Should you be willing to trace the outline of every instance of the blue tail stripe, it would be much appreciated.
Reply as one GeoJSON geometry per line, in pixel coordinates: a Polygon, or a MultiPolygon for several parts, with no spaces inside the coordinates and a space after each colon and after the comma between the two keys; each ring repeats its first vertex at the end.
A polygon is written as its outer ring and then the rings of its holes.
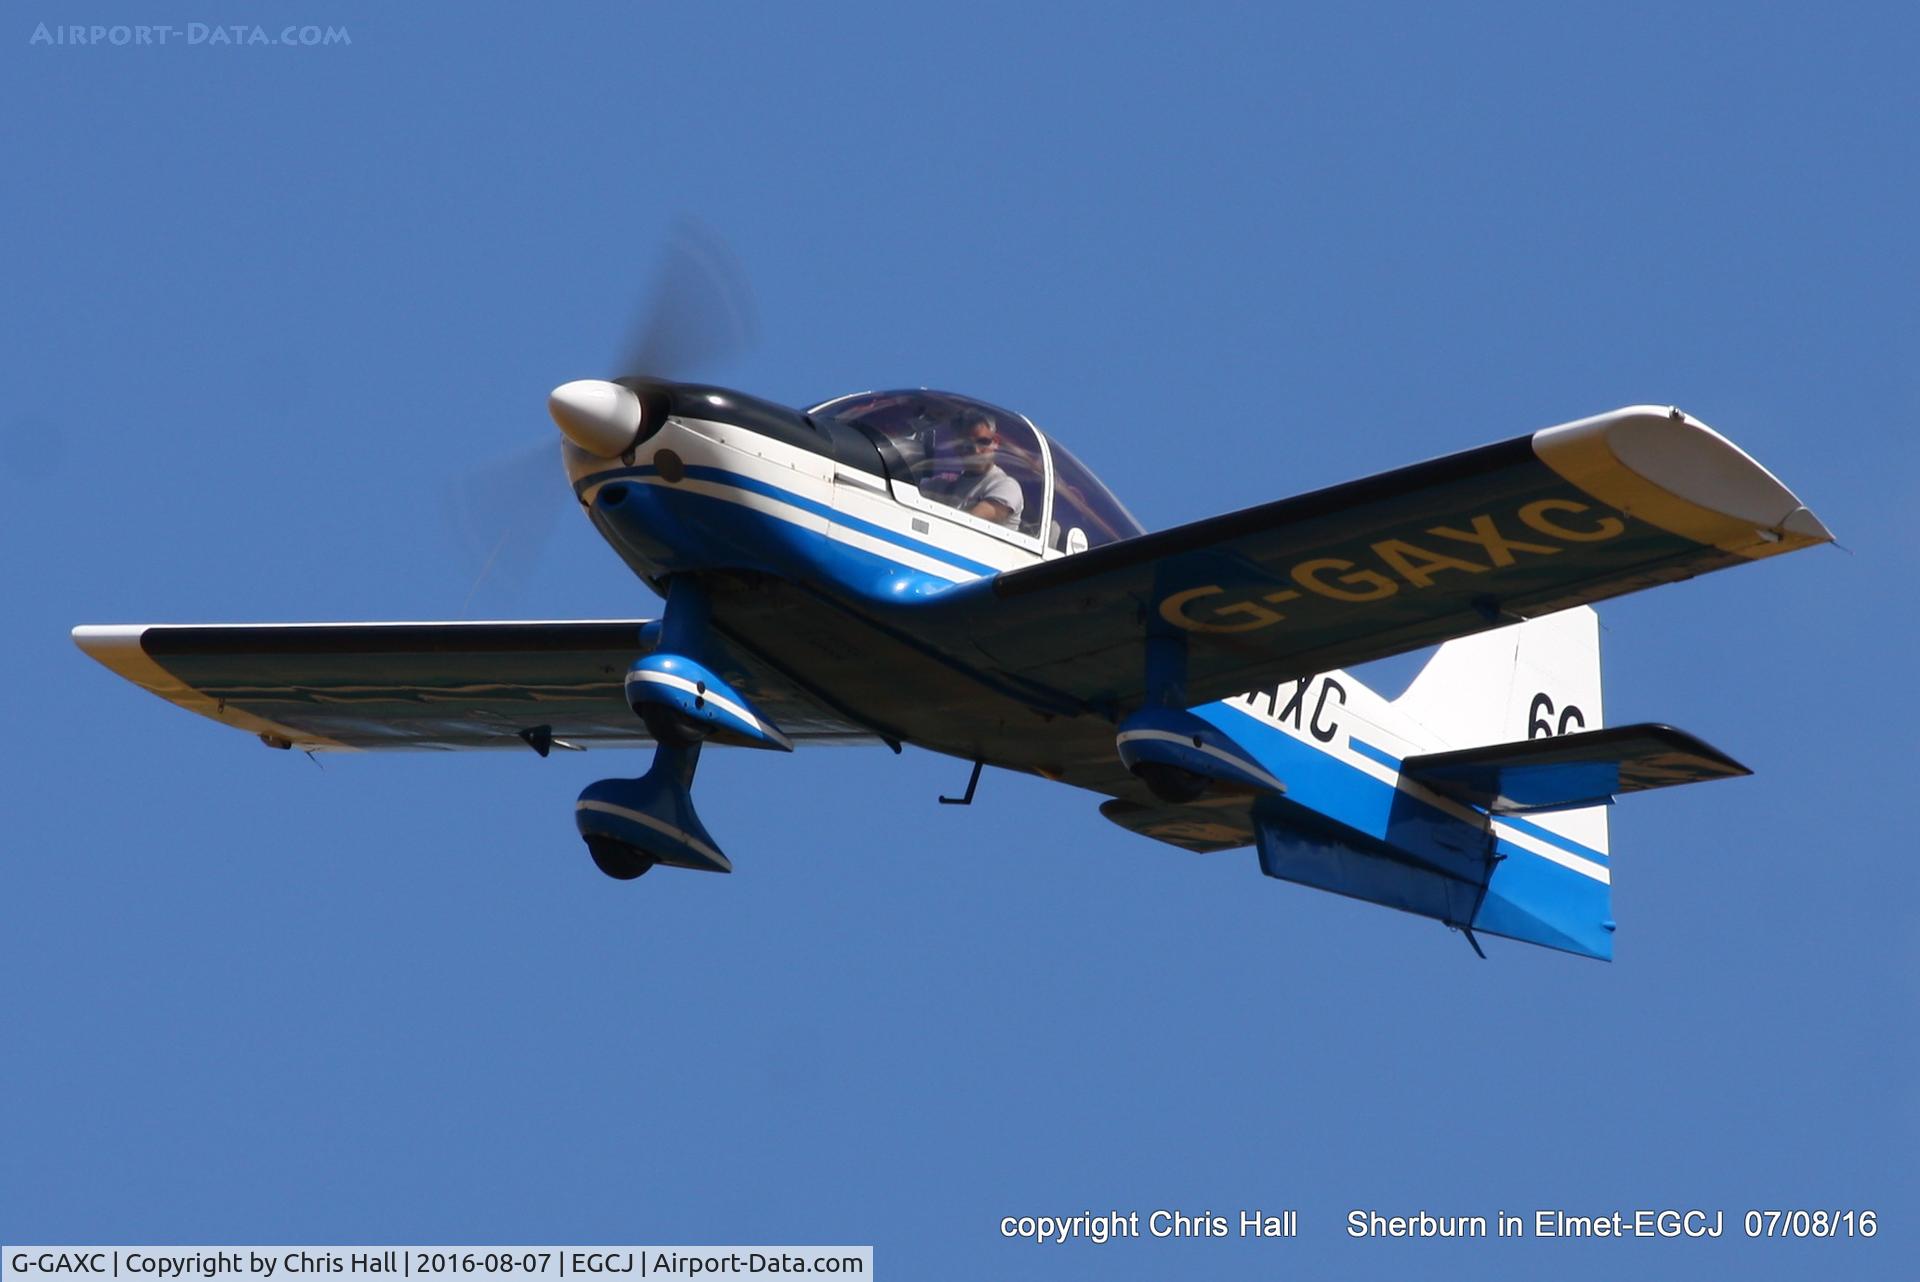
{"type": "Polygon", "coordinates": [[[1401,765],[1401,759],[1373,745],[1350,736],[1348,741],[1353,750],[1377,763],[1398,771],[1401,765]]]}
{"type": "MultiPolygon", "coordinates": [[[[1495,815],[1495,822],[1517,830],[1566,852],[1604,864],[1608,861],[1608,854],[1525,819],[1506,814],[1495,815]]],[[[1357,738],[1351,736],[1347,742],[1355,751],[1379,764],[1398,771],[1402,766],[1402,759],[1357,738]]]]}

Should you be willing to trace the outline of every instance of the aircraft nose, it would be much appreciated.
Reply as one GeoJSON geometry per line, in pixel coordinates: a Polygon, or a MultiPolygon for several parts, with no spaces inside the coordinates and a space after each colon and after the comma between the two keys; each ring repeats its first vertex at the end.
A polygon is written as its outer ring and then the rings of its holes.
{"type": "Polygon", "coordinates": [[[585,379],[564,383],[549,394],[549,413],[564,435],[583,450],[603,458],[616,458],[635,443],[642,425],[644,414],[640,398],[629,388],[605,380],[585,379]]]}

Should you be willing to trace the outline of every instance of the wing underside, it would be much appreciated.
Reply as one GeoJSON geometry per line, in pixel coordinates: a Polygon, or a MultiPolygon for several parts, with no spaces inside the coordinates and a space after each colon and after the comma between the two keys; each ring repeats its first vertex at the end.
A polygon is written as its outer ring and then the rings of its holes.
{"type": "MultiPolygon", "coordinates": [[[[647,651],[641,619],[576,621],[90,626],[74,629],[76,645],[108,668],[170,702],[219,722],[258,735],[271,746],[323,750],[527,748],[536,743],[582,748],[638,746],[651,741],[624,699],[623,680],[629,663],[647,651]]],[[[873,743],[873,737],[749,659],[735,660],[724,674],[796,742],[873,743]]]]}

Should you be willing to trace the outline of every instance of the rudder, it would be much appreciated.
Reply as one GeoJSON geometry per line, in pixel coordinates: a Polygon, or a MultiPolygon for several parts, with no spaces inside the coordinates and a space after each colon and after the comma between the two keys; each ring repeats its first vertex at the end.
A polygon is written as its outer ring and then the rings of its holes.
{"type": "MultiPolygon", "coordinates": [[[[1582,606],[1444,643],[1393,706],[1429,736],[1436,750],[1469,748],[1594,731],[1604,726],[1597,613],[1582,606]]],[[[1532,830],[1531,848],[1547,840],[1563,858],[1558,862],[1519,850],[1495,867],[1475,925],[1494,933],[1596,957],[1612,955],[1607,805],[1532,814],[1505,824],[1532,830]]]]}

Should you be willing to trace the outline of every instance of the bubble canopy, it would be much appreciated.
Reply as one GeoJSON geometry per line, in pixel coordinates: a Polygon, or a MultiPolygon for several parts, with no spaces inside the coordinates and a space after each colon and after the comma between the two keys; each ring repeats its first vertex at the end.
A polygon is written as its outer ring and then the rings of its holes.
{"type": "Polygon", "coordinates": [[[807,411],[811,416],[832,418],[864,428],[880,445],[896,494],[939,506],[943,515],[981,524],[1005,537],[1052,551],[1075,552],[1143,534],[1145,530],[1090,470],[1023,416],[973,398],[926,388],[856,393],[825,402],[807,411]]]}

